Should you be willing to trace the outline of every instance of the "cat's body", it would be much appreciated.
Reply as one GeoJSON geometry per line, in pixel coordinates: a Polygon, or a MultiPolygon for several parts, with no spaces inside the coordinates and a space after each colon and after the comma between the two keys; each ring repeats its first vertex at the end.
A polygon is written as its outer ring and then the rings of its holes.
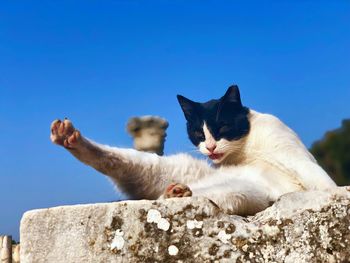
{"type": "Polygon", "coordinates": [[[193,102],[181,97],[179,99],[187,120],[190,139],[200,150],[214,160],[214,166],[203,160],[198,160],[187,154],[164,156],[133,150],[106,146],[97,144],[81,136],[80,132],[74,129],[70,121],[66,120],[53,122],[51,129],[51,139],[54,143],[62,145],[68,149],[75,157],[111,178],[118,187],[132,199],[155,199],[162,198],[164,191],[172,190],[173,186],[169,187],[173,182],[188,186],[193,196],[205,196],[212,200],[221,208],[236,214],[252,214],[264,209],[282,195],[289,192],[313,189],[328,189],[336,185],[316,162],[295,133],[274,116],[267,114],[262,114],[237,105],[237,90],[230,90],[218,101],[211,101],[204,105],[193,106],[193,102]],[[231,110],[238,111],[238,115],[233,118],[228,114],[231,110]],[[219,127],[214,126],[222,122],[227,122],[219,127]],[[230,121],[230,128],[223,127],[230,121]],[[192,107],[200,107],[201,113],[192,107]]]}

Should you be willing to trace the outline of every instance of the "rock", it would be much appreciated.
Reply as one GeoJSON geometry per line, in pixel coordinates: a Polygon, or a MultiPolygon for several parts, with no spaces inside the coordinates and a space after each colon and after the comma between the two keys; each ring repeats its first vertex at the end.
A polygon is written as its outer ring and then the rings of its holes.
{"type": "Polygon", "coordinates": [[[12,247],[12,263],[19,263],[20,261],[20,245],[18,244],[14,245],[12,247]]]}
{"type": "Polygon", "coordinates": [[[155,153],[159,155],[163,155],[164,145],[166,134],[166,130],[169,124],[166,120],[160,117],[156,116],[143,116],[139,117],[134,117],[129,119],[127,126],[127,130],[129,134],[133,137],[134,141],[134,146],[137,150],[155,153]]]}
{"type": "Polygon", "coordinates": [[[114,203],[68,206],[29,211],[24,214],[21,223],[21,262],[53,262],[58,263],[65,262],[288,262],[349,262],[350,258],[350,193],[344,188],[338,188],[328,192],[315,191],[291,193],[282,197],[271,207],[252,217],[246,218],[221,212],[206,198],[186,198],[151,201],[129,201],[114,203]]]}
{"type": "Polygon", "coordinates": [[[1,240],[0,253],[0,259],[1,263],[11,263],[12,261],[12,237],[10,236],[2,236],[0,240],[1,240]]]}

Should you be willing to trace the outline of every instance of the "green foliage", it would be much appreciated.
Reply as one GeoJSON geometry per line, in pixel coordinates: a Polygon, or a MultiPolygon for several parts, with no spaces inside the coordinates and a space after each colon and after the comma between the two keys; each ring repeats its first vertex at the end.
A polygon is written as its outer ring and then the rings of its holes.
{"type": "Polygon", "coordinates": [[[327,132],[322,140],[316,142],[311,146],[310,152],[314,155],[318,162],[328,173],[335,181],[339,185],[350,185],[350,119],[346,119],[348,120],[343,120],[342,125],[339,129],[327,132]]]}

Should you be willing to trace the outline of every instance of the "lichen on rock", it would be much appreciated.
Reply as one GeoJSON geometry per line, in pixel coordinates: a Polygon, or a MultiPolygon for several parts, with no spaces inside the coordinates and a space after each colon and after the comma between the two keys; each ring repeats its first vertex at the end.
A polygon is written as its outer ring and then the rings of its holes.
{"type": "Polygon", "coordinates": [[[113,203],[70,206],[30,211],[23,216],[21,224],[21,262],[172,262],[339,262],[348,262],[350,258],[350,193],[344,188],[338,188],[327,192],[315,191],[291,193],[282,197],[272,206],[254,216],[248,218],[227,214],[216,209],[211,202],[204,198],[190,198],[170,199],[162,201],[129,201],[113,203]]]}

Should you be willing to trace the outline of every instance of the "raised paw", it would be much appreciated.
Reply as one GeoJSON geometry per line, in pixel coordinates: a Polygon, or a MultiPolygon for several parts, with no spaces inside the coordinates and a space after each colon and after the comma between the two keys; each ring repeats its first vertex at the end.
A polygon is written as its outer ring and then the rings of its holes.
{"type": "Polygon", "coordinates": [[[52,142],[59,145],[63,146],[67,148],[72,148],[76,147],[79,142],[80,140],[81,142],[81,135],[79,131],[75,129],[71,121],[67,119],[63,120],[65,121],[57,120],[53,121],[51,125],[51,133],[50,137],[52,142]]]}
{"type": "Polygon", "coordinates": [[[177,183],[171,183],[166,189],[164,193],[164,198],[183,197],[187,197],[192,196],[192,192],[188,186],[183,184],[177,183]]]}

